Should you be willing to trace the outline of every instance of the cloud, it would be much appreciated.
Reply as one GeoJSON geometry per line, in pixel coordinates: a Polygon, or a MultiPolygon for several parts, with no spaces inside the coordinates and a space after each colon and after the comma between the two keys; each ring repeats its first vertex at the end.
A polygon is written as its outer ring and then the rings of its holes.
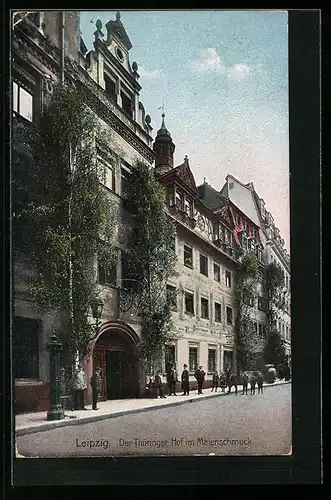
{"type": "Polygon", "coordinates": [[[229,78],[236,80],[244,80],[249,77],[252,71],[252,68],[246,64],[235,64],[230,67],[227,70],[229,78]]]}
{"type": "Polygon", "coordinates": [[[216,48],[207,48],[203,50],[202,49],[200,58],[195,65],[197,69],[203,70],[224,71],[225,67],[222,62],[220,57],[217,53],[216,48]]]}
{"type": "Polygon", "coordinates": [[[216,48],[207,48],[202,50],[199,59],[193,63],[192,68],[193,70],[197,70],[201,72],[209,72],[211,71],[225,74],[229,78],[233,80],[241,81],[246,79],[253,73],[262,73],[262,64],[258,64],[253,66],[245,63],[237,63],[230,66],[225,65],[222,60],[220,55],[218,53],[216,48]]]}
{"type": "Polygon", "coordinates": [[[144,68],[145,67],[139,66],[138,71],[139,75],[144,78],[147,79],[156,79],[161,77],[162,73],[162,71],[160,70],[155,70],[149,71],[144,68]]]}

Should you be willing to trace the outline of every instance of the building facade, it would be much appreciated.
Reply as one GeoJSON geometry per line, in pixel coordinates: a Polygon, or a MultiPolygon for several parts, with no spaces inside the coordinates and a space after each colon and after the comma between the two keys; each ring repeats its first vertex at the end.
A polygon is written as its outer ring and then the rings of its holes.
{"type": "MultiPolygon", "coordinates": [[[[110,20],[103,29],[100,20],[96,24],[94,50],[88,52],[79,32],[79,12],[68,12],[49,11],[29,14],[12,31],[12,89],[13,129],[22,124],[27,127],[45,108],[51,99],[54,87],[59,82],[74,84],[84,92],[88,106],[95,112],[98,122],[96,144],[96,160],[104,170],[103,182],[107,193],[117,203],[122,219],[117,229],[118,258],[114,269],[105,271],[96,263],[96,287],[102,290],[101,294],[105,303],[99,336],[89,345],[89,354],[85,361],[85,369],[89,379],[95,363],[101,366],[103,381],[101,395],[102,399],[138,396],[146,383],[141,376],[139,361],[135,353],[135,347],[139,341],[139,321],[129,313],[122,313],[119,306],[122,262],[125,254],[127,231],[130,221],[129,215],[124,211],[122,200],[131,166],[139,160],[153,166],[155,155],[152,149],[152,132],[151,121],[139,99],[140,86],[137,62],[130,65],[129,52],[132,46],[118,13],[115,20],[110,20]]],[[[48,410],[49,400],[49,356],[46,345],[54,329],[61,327],[61,317],[56,314],[40,313],[30,294],[27,282],[34,271],[28,267],[23,252],[18,252],[14,265],[13,285],[14,291],[14,305],[12,329],[16,411],[48,410]]],[[[88,400],[92,399],[89,387],[88,400]]],[[[12,147],[20,148],[18,143],[12,147]]]]}

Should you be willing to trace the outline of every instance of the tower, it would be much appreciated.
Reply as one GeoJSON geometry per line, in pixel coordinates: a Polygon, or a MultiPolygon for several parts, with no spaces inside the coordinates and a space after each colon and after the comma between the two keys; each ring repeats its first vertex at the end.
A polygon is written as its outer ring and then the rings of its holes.
{"type": "Polygon", "coordinates": [[[153,149],[156,155],[155,166],[156,172],[161,175],[167,172],[173,168],[173,161],[174,157],[175,145],[172,140],[170,132],[166,128],[164,119],[166,114],[162,113],[162,122],[161,127],[158,131],[154,142],[153,149]]]}

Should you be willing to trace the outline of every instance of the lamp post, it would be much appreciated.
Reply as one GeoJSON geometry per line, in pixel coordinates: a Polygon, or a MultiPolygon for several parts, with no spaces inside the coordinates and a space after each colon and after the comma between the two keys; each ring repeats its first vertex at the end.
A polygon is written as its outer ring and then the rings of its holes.
{"type": "Polygon", "coordinates": [[[63,344],[59,341],[57,337],[54,332],[51,338],[47,345],[47,347],[50,353],[50,387],[51,395],[50,408],[47,414],[47,420],[51,420],[51,421],[64,419],[65,418],[64,414],[60,400],[60,355],[62,350],[63,344]]]}
{"type": "Polygon", "coordinates": [[[93,298],[90,302],[91,309],[92,311],[92,315],[95,320],[95,333],[93,337],[96,338],[99,332],[100,321],[102,314],[104,303],[100,298],[93,298]]]}

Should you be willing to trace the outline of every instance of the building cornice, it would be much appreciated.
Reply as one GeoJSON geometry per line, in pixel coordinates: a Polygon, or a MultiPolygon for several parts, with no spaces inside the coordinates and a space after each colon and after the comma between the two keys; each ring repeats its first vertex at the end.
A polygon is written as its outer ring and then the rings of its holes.
{"type": "MultiPolygon", "coordinates": [[[[118,115],[122,112],[117,109],[114,103],[107,102],[106,96],[102,95],[103,90],[79,64],[67,57],[65,59],[65,66],[66,78],[70,77],[73,83],[78,83],[83,86],[89,98],[89,104],[92,104],[97,115],[113,128],[126,141],[151,164],[155,159],[155,154],[151,148],[141,139],[135,133],[134,128],[138,128],[144,135],[149,136],[138,124],[118,115]],[[125,119],[128,123],[123,123],[125,119]]],[[[31,58],[35,58],[54,74],[58,74],[60,70],[60,51],[50,42],[36,30],[36,37],[38,40],[38,45],[22,30],[14,32],[13,45],[14,50],[20,58],[30,62],[31,66],[34,67],[31,58]]]]}

